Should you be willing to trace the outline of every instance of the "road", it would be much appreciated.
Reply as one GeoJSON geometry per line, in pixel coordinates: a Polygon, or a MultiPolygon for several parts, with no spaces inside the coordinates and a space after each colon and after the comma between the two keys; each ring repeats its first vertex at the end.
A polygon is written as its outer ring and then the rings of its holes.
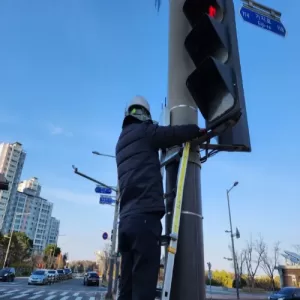
{"type": "MultiPolygon", "coordinates": [[[[0,299],[7,300],[19,299],[22,300],[91,300],[103,300],[107,288],[92,286],[83,286],[83,278],[68,280],[51,285],[41,286],[28,286],[27,282],[27,278],[16,278],[14,282],[4,283],[0,281],[0,299]]],[[[210,289],[207,285],[207,299],[236,299],[235,289],[224,290],[220,287],[212,287],[212,296],[210,293],[210,289]]],[[[252,299],[256,300],[267,299],[268,294],[255,294],[241,293],[240,298],[245,300],[252,299]]]]}
{"type": "Polygon", "coordinates": [[[16,278],[14,282],[4,283],[6,282],[0,282],[0,299],[7,300],[19,299],[20,300],[68,300],[100,300],[104,299],[106,288],[102,287],[92,286],[83,286],[83,278],[76,279],[72,279],[57,283],[51,285],[39,286],[28,285],[27,278],[16,278]]]}
{"type": "MultiPolygon", "coordinates": [[[[236,299],[236,289],[230,288],[226,289],[225,291],[222,287],[218,287],[212,286],[210,294],[210,287],[206,285],[206,298],[209,299],[236,299]]],[[[240,299],[251,299],[260,300],[262,299],[266,300],[269,295],[269,293],[248,293],[240,292],[240,299]]]]}

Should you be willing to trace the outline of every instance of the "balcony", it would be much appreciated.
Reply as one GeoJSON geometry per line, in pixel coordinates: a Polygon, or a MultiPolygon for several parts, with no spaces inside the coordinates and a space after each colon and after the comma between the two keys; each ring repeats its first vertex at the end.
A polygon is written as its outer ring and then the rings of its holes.
{"type": "Polygon", "coordinates": [[[9,187],[9,183],[5,177],[1,172],[0,175],[0,190],[8,191],[9,187]]]}

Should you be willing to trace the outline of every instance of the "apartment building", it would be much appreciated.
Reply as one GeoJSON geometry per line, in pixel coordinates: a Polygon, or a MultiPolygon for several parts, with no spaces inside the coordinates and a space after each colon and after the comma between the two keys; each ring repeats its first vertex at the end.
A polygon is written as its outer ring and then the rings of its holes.
{"type": "Polygon", "coordinates": [[[33,246],[36,251],[41,251],[48,245],[49,237],[49,233],[51,236],[51,240],[56,239],[55,233],[59,231],[59,221],[54,218],[58,223],[52,220],[52,216],[53,204],[40,196],[41,191],[41,187],[36,177],[20,182],[16,197],[17,207],[15,215],[14,230],[24,232],[29,238],[33,240],[33,246]]]}
{"type": "Polygon", "coordinates": [[[47,246],[49,244],[56,244],[59,235],[60,221],[54,217],[51,217],[48,236],[47,242],[47,246]]]}
{"type": "Polygon", "coordinates": [[[31,194],[39,197],[41,192],[41,185],[40,185],[37,177],[33,177],[28,180],[24,180],[20,182],[19,182],[17,190],[20,192],[25,192],[27,189],[30,194],[31,194]]]}
{"type": "Polygon", "coordinates": [[[12,225],[13,218],[16,208],[16,196],[18,184],[20,180],[21,175],[26,155],[22,147],[22,143],[16,142],[14,143],[0,143],[0,171],[5,177],[9,184],[8,190],[0,190],[0,230],[4,233],[9,232],[12,225]]]}

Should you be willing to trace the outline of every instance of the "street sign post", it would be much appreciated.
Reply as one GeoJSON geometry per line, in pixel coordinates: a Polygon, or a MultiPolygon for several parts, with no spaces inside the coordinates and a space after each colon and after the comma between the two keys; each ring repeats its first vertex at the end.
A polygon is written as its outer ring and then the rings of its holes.
{"type": "Polygon", "coordinates": [[[106,194],[110,194],[112,193],[112,189],[110,188],[99,186],[98,185],[95,189],[96,194],[97,193],[106,194]]]}
{"type": "Polygon", "coordinates": [[[281,22],[279,18],[274,18],[271,16],[267,16],[267,14],[264,14],[256,9],[246,5],[242,5],[244,6],[240,9],[240,14],[244,21],[245,21],[252,24],[274,33],[283,37],[287,36],[286,35],[286,30],[284,26],[281,22]]]}
{"type": "Polygon", "coordinates": [[[102,236],[102,237],[105,241],[108,237],[108,233],[106,232],[104,232],[102,236]]]}
{"type": "Polygon", "coordinates": [[[106,204],[111,205],[116,203],[116,199],[111,198],[113,197],[105,196],[101,195],[100,198],[99,203],[102,204],[106,204]]]}
{"type": "Polygon", "coordinates": [[[211,300],[212,298],[212,289],[211,284],[212,278],[211,263],[209,262],[207,263],[208,267],[208,277],[210,284],[210,290],[211,300]]]}

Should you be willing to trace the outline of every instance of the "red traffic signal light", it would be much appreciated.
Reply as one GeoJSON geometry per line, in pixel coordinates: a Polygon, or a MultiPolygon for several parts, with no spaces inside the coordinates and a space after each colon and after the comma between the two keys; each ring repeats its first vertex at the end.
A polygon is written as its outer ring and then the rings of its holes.
{"type": "Polygon", "coordinates": [[[217,10],[215,6],[211,5],[210,5],[208,9],[208,15],[211,17],[215,17],[217,12],[217,10]]]}

